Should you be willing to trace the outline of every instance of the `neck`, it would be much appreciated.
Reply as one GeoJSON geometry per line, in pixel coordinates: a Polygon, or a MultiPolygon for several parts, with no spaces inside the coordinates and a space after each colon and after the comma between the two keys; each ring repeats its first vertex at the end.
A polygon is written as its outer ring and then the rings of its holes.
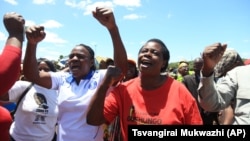
{"type": "Polygon", "coordinates": [[[140,76],[141,86],[143,89],[148,90],[152,90],[157,88],[161,86],[166,80],[168,76],[164,75],[158,75],[153,77],[151,76],[140,76]]]}

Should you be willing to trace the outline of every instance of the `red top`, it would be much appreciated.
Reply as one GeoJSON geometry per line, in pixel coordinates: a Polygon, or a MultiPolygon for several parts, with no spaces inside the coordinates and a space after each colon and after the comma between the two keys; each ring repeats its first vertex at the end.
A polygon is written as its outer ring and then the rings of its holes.
{"type": "Polygon", "coordinates": [[[21,58],[22,52],[20,48],[15,47],[8,45],[7,47],[6,45],[1,55],[0,56],[0,60],[1,64],[0,69],[0,95],[6,93],[16,81],[19,75],[20,71],[21,58]]]}
{"type": "MultiPolygon", "coordinates": [[[[10,45],[6,46],[5,46],[3,51],[1,55],[0,56],[0,60],[1,64],[0,69],[0,95],[3,94],[5,94],[12,86],[16,81],[19,75],[20,71],[21,58],[22,52],[20,48],[14,47],[10,45]]],[[[12,122],[12,119],[8,110],[0,106],[0,132],[1,134],[0,141],[6,141],[10,140],[9,130],[12,122]]]]}
{"type": "Polygon", "coordinates": [[[154,90],[143,90],[140,86],[140,78],[138,77],[129,81],[128,81],[121,84],[117,87],[109,94],[105,100],[105,104],[104,113],[106,119],[110,122],[118,115],[120,117],[121,125],[121,130],[123,135],[124,141],[128,141],[128,132],[127,134],[128,126],[126,125],[141,125],[145,124],[158,125],[199,125],[203,124],[196,101],[187,89],[182,83],[175,80],[169,77],[165,83],[160,87],[154,90]]]}
{"type": "Polygon", "coordinates": [[[5,108],[1,106],[0,107],[0,141],[10,141],[10,137],[9,130],[12,123],[12,119],[9,111],[5,108]]]}

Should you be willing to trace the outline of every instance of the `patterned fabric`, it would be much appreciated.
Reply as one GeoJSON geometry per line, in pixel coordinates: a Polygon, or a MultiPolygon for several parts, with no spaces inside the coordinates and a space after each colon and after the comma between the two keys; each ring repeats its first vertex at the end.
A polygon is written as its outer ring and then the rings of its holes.
{"type": "Polygon", "coordinates": [[[110,141],[122,141],[122,137],[120,125],[120,121],[119,117],[116,117],[116,118],[112,124],[112,127],[110,131],[111,135],[110,133],[110,141]]]}
{"type": "Polygon", "coordinates": [[[215,77],[220,77],[225,74],[225,73],[231,69],[240,62],[241,63],[243,64],[242,60],[238,53],[236,53],[238,52],[232,49],[227,49],[224,53],[221,59],[217,64],[215,67],[214,72],[215,70],[214,74],[215,72],[215,77]]]}

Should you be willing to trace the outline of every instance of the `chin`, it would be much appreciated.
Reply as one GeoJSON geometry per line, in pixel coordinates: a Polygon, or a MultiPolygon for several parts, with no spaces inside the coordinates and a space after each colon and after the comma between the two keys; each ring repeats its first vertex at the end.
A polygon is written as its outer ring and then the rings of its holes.
{"type": "Polygon", "coordinates": [[[71,72],[74,78],[75,77],[79,77],[79,73],[77,73],[71,72]]]}

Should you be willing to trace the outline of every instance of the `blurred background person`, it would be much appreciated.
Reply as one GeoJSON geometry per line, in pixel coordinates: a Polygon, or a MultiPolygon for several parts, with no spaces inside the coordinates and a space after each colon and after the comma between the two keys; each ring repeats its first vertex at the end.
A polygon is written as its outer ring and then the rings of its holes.
{"type": "Polygon", "coordinates": [[[175,79],[181,82],[183,81],[183,77],[187,75],[193,74],[192,70],[191,72],[189,66],[189,62],[188,62],[185,60],[181,60],[178,65],[177,72],[177,77],[176,75],[177,78],[175,79]]]}
{"type": "MultiPolygon", "coordinates": [[[[244,63],[241,57],[237,51],[236,50],[227,48],[224,53],[221,59],[216,65],[214,69],[215,80],[216,82],[220,81],[220,78],[224,77],[228,71],[232,70],[234,68],[239,66],[243,66],[244,64],[244,63]]],[[[232,99],[232,100],[231,104],[224,109],[219,111],[218,114],[218,120],[220,125],[230,125],[233,123],[234,113],[233,109],[234,105],[235,99],[232,99]]]]}
{"type": "Polygon", "coordinates": [[[230,70],[222,77],[216,82],[215,81],[214,71],[216,66],[223,56],[223,55],[227,48],[227,44],[223,44],[219,42],[206,46],[202,54],[202,59],[203,57],[204,63],[201,72],[201,78],[200,83],[198,88],[199,98],[199,102],[202,107],[203,108],[208,111],[213,111],[217,112],[231,105],[233,100],[233,107],[232,105],[233,111],[233,119],[231,123],[234,125],[249,125],[250,123],[249,112],[250,114],[250,103],[249,101],[250,97],[249,93],[250,89],[248,82],[250,81],[250,66],[248,65],[238,66],[230,70]]]}
{"type": "Polygon", "coordinates": [[[197,104],[199,108],[200,112],[203,122],[204,125],[211,125],[218,124],[217,116],[217,112],[210,112],[203,109],[199,104],[198,97],[198,93],[197,89],[200,81],[200,71],[203,65],[203,59],[200,57],[198,57],[194,59],[193,70],[194,68],[194,73],[190,75],[185,75],[183,78],[183,83],[187,88],[196,100],[197,104]]]}

